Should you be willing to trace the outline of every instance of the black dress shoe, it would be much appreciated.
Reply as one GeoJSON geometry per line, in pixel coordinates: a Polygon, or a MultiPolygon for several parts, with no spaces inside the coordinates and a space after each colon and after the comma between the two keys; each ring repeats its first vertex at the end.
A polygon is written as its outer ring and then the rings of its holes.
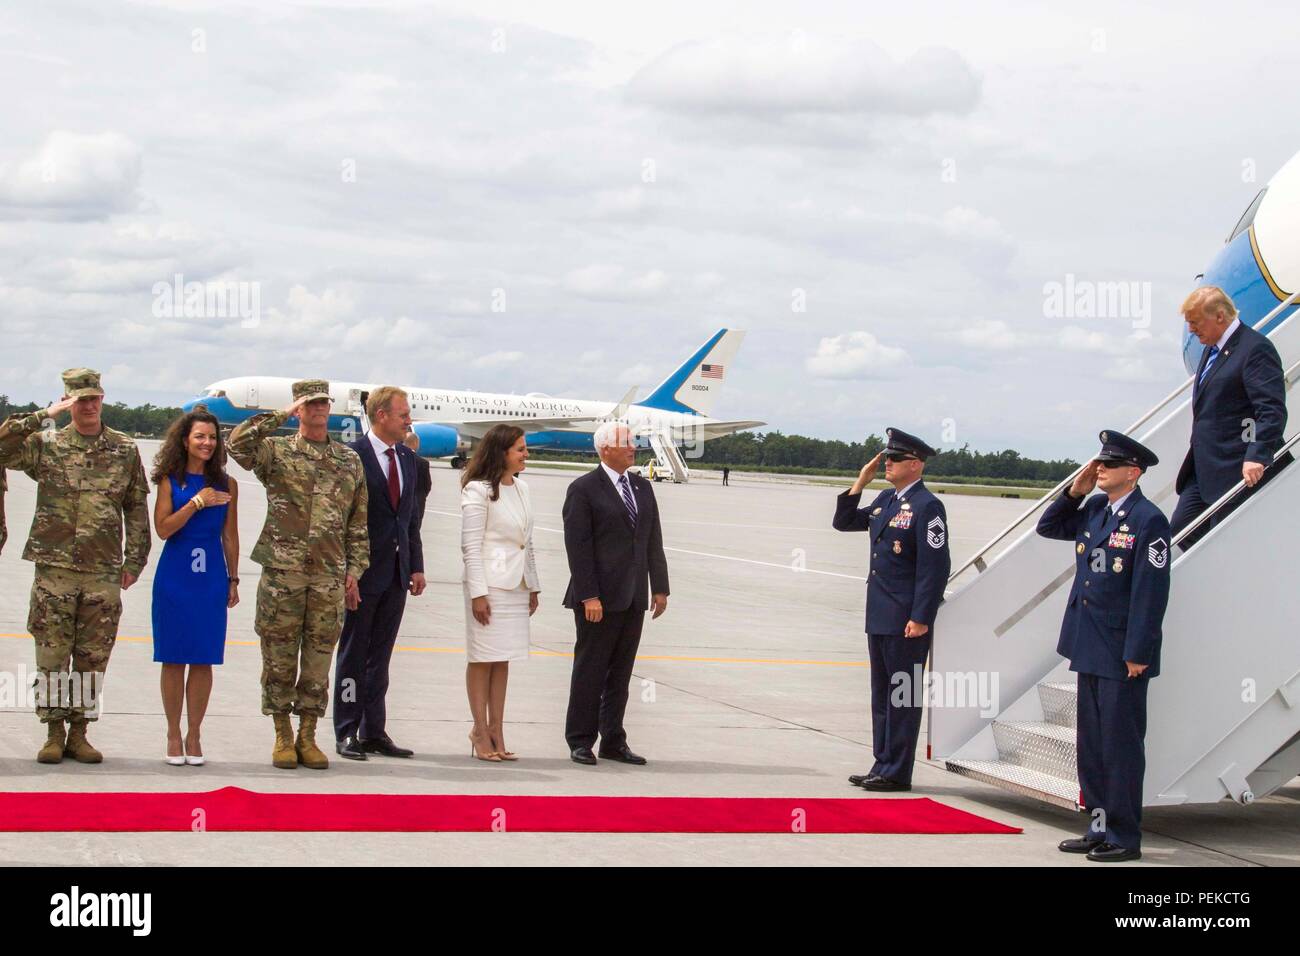
{"type": "Polygon", "coordinates": [[[364,752],[380,754],[386,756],[408,758],[413,756],[413,751],[406,748],[398,747],[387,734],[375,738],[360,740],[360,745],[364,752]]]}
{"type": "Polygon", "coordinates": [[[600,759],[605,759],[635,765],[646,765],[647,759],[634,753],[626,745],[616,750],[604,751],[603,749],[599,754],[600,759]]]}
{"type": "Polygon", "coordinates": [[[1088,860],[1096,862],[1121,862],[1140,859],[1142,854],[1139,849],[1128,848],[1109,843],[1103,843],[1090,850],[1087,855],[1088,860]]]}
{"type": "Polygon", "coordinates": [[[571,750],[571,759],[577,763],[587,765],[597,765],[597,759],[590,747],[576,747],[571,750]]]}
{"type": "Polygon", "coordinates": [[[857,786],[861,786],[864,782],[881,778],[875,773],[864,774],[850,775],[848,779],[851,784],[857,786]]]}
{"type": "Polygon", "coordinates": [[[910,783],[903,783],[879,776],[872,779],[866,779],[859,785],[863,790],[879,792],[903,792],[912,790],[910,783]]]}
{"type": "Polygon", "coordinates": [[[344,758],[356,760],[367,760],[366,755],[356,734],[337,740],[336,749],[337,753],[344,758]]]}
{"type": "Polygon", "coordinates": [[[1058,844],[1058,849],[1063,852],[1072,853],[1088,853],[1094,848],[1102,846],[1105,842],[1100,839],[1091,839],[1086,838],[1075,838],[1065,840],[1058,844]]]}

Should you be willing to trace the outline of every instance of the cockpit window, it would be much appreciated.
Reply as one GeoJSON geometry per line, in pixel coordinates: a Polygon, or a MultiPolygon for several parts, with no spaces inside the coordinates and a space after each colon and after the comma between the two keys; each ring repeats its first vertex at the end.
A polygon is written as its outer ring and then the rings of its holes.
{"type": "Polygon", "coordinates": [[[214,388],[207,391],[207,397],[216,398],[222,398],[226,397],[226,393],[224,389],[218,389],[214,388]]]}
{"type": "Polygon", "coordinates": [[[1256,195],[1228,238],[1227,242],[1230,242],[1237,238],[1240,234],[1248,229],[1253,222],[1258,209],[1264,196],[1267,191],[1267,186],[1256,195]]]}

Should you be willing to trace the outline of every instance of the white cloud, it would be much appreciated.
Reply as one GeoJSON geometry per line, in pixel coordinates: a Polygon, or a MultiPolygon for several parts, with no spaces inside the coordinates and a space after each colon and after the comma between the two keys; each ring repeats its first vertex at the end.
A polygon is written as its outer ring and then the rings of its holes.
{"type": "Polygon", "coordinates": [[[1023,345],[1023,338],[1012,330],[1004,320],[976,319],[969,325],[956,331],[956,339],[967,348],[998,351],[1014,349],[1023,345]]]}
{"type": "Polygon", "coordinates": [[[805,364],[806,370],[817,377],[836,379],[870,378],[902,368],[909,363],[909,357],[904,349],[883,344],[871,333],[864,331],[853,331],[829,338],[822,338],[814,355],[807,358],[805,364]]]}
{"type": "Polygon", "coordinates": [[[143,198],[139,188],[142,168],[141,151],[131,140],[117,133],[82,134],[56,129],[33,154],[0,168],[0,219],[43,219],[79,221],[101,219],[113,213],[140,208],[143,198]]]}
{"type": "Polygon", "coordinates": [[[902,114],[918,116],[938,112],[964,113],[973,108],[979,97],[979,79],[961,55],[949,48],[920,49],[899,62],[866,38],[835,37],[798,33],[775,36],[733,36],[683,43],[669,50],[640,70],[628,83],[628,93],[634,100],[666,109],[708,113],[772,114],[902,114]]]}
{"type": "Polygon", "coordinates": [[[652,297],[664,290],[668,278],[662,270],[652,269],[639,275],[633,274],[622,265],[594,264],[588,266],[570,271],[564,278],[564,286],[569,291],[586,298],[615,300],[626,299],[639,299],[652,297]]]}
{"type": "Polygon", "coordinates": [[[472,363],[473,367],[483,369],[501,368],[517,364],[525,358],[525,353],[514,350],[507,351],[496,351],[488,353],[477,358],[472,363]]]}

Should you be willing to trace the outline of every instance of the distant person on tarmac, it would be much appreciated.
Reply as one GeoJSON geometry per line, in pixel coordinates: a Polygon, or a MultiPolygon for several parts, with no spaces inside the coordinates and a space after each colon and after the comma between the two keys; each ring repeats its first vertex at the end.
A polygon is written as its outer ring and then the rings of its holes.
{"type": "Polygon", "coordinates": [[[730,471],[729,467],[724,467],[722,470],[722,482],[723,486],[729,486],[729,477],[730,471]]]}
{"type": "Polygon", "coordinates": [[[871,701],[874,765],[868,773],[849,776],[850,782],[869,791],[909,791],[922,714],[922,671],[932,643],[934,622],[951,566],[945,507],[921,480],[925,460],[937,453],[930,445],[898,429],[889,428],[887,446],[864,467],[851,489],[838,497],[832,526],[839,531],[869,531],[871,558],[867,587],[866,622],[870,660],[871,701]],[[886,460],[885,477],[894,488],[881,492],[868,507],[858,508],[863,489],[874,478],[882,458],[886,460]]]}

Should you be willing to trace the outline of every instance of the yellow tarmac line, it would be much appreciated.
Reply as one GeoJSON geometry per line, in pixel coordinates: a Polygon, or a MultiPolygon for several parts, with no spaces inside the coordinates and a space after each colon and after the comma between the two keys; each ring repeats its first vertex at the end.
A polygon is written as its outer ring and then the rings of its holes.
{"type": "MultiPolygon", "coordinates": [[[[840,667],[868,667],[868,662],[862,661],[805,660],[801,659],[712,657],[638,654],[637,661],[659,661],[705,663],[802,665],[840,667]]],[[[394,649],[398,651],[424,653],[465,654],[464,648],[396,645],[394,649]]],[[[532,656],[572,658],[572,653],[541,650],[533,648],[532,656]]],[[[117,638],[118,642],[151,643],[152,637],[123,635],[117,638]]],[[[258,647],[261,642],[244,640],[226,640],[228,646],[258,647]]],[[[31,639],[31,634],[3,633],[0,638],[31,639]]]]}

